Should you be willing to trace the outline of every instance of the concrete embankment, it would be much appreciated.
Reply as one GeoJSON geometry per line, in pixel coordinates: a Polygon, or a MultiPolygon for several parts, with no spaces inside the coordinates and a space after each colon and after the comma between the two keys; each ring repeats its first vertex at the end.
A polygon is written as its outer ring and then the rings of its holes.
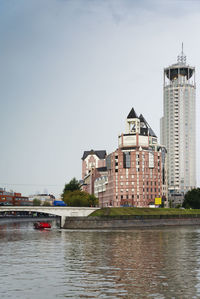
{"type": "Polygon", "coordinates": [[[200,225],[200,215],[196,214],[192,215],[159,215],[137,216],[122,216],[110,217],[112,216],[104,217],[67,217],[65,223],[63,227],[65,229],[130,229],[138,227],[150,227],[173,226],[197,225],[200,225]]]}

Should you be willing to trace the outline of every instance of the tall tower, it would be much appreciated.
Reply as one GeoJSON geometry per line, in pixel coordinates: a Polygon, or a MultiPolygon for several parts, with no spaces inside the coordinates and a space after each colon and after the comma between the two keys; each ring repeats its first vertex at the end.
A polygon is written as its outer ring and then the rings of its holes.
{"type": "Polygon", "coordinates": [[[170,66],[164,69],[164,79],[163,92],[164,98],[163,111],[164,115],[161,119],[160,125],[161,139],[161,144],[165,145],[168,153],[167,157],[168,179],[169,192],[174,193],[184,193],[196,186],[196,131],[195,100],[195,91],[196,87],[195,80],[195,68],[186,64],[186,57],[183,51],[183,43],[182,46],[182,52],[177,58],[177,63],[170,66]]]}

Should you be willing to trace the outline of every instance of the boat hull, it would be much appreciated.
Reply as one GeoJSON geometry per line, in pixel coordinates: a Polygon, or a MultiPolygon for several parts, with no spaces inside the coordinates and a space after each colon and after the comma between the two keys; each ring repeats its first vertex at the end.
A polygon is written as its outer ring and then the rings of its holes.
{"type": "Polygon", "coordinates": [[[37,229],[44,229],[51,228],[51,224],[46,222],[38,222],[34,223],[34,228],[37,229]]]}

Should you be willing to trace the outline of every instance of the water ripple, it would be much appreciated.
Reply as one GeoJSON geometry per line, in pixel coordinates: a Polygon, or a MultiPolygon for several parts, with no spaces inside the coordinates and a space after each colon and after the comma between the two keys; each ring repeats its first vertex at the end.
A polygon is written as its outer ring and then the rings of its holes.
{"type": "Polygon", "coordinates": [[[121,230],[117,231],[62,231],[55,226],[51,231],[37,231],[32,229],[32,223],[24,223],[0,225],[0,262],[1,266],[0,277],[0,298],[50,299],[57,298],[153,298],[161,299],[166,298],[200,298],[200,260],[199,256],[200,244],[200,229],[195,227],[152,229],[143,229],[125,231],[121,230]]]}

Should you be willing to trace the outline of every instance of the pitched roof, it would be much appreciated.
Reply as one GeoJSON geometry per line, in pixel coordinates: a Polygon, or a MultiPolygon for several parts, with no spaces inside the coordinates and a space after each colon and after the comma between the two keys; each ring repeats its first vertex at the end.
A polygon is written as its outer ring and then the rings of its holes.
{"type": "Polygon", "coordinates": [[[105,159],[106,155],[106,151],[104,150],[96,150],[96,151],[92,149],[89,151],[84,151],[83,155],[82,160],[85,160],[88,155],[95,155],[100,159],[105,159]]]}
{"type": "Polygon", "coordinates": [[[132,118],[138,118],[138,117],[134,109],[135,108],[132,108],[127,117],[127,119],[132,118]]]}
{"type": "Polygon", "coordinates": [[[157,137],[155,133],[150,126],[141,113],[139,117],[141,123],[142,121],[146,126],[148,129],[149,135],[153,137],[157,137]]]}
{"type": "Polygon", "coordinates": [[[146,121],[142,114],[141,113],[139,117],[140,121],[140,122],[144,122],[146,125],[146,121]]]}

